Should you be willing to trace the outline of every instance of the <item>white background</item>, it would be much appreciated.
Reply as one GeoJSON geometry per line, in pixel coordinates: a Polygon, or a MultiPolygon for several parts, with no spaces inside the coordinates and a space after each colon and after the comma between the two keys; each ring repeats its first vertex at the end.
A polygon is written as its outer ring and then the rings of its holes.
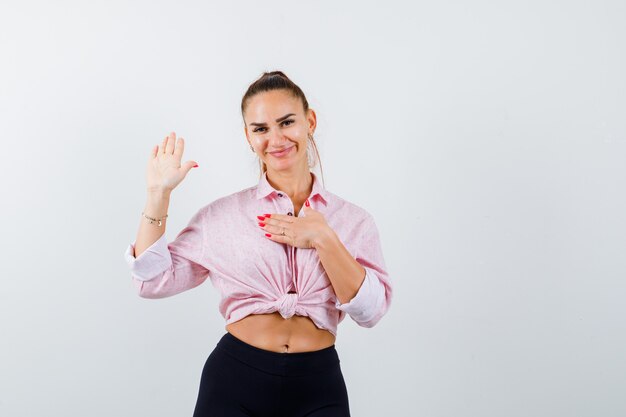
{"type": "Polygon", "coordinates": [[[167,235],[171,241],[198,208],[222,196],[256,184],[259,168],[244,136],[239,102],[248,85],[265,71],[282,70],[302,88],[318,117],[317,135],[327,189],[369,210],[376,219],[396,296],[388,313],[374,329],[359,328],[349,317],[340,325],[337,342],[353,416],[455,417],[460,416],[626,416],[626,280],[626,161],[626,4],[621,1],[383,1],[82,2],[4,1],[0,5],[0,166],[3,182],[0,311],[0,416],[192,416],[203,363],[225,330],[216,290],[208,283],[169,299],[148,300],[137,297],[122,251],[135,238],[145,200],[145,167],[150,150],[171,130],[186,139],[185,159],[199,162],[171,197],[167,235]]]}

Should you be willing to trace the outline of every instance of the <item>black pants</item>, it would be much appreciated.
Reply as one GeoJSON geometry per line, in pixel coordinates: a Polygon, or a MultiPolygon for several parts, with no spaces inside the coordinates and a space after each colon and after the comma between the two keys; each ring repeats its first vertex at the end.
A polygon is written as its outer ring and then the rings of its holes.
{"type": "Polygon", "coordinates": [[[266,417],[350,417],[348,395],[335,345],[317,351],[289,353],[280,353],[258,348],[246,343],[227,332],[219,341],[205,363],[202,373],[198,397],[193,417],[247,416],[266,417]]]}

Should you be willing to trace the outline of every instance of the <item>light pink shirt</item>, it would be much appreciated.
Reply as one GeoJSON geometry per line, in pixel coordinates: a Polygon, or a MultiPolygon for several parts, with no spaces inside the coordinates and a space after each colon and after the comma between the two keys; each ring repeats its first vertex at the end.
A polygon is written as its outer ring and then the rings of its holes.
{"type": "MultiPolygon", "coordinates": [[[[318,328],[327,330],[336,336],[338,325],[347,313],[361,327],[372,327],[387,313],[392,297],[392,284],[385,265],[377,228],[372,216],[364,209],[339,197],[325,189],[315,173],[311,173],[313,184],[309,200],[311,207],[320,212],[351,255],[363,266],[366,272],[365,278],[355,297],[347,303],[340,304],[315,249],[296,248],[290,245],[273,241],[265,236],[265,230],[258,226],[257,216],[266,213],[279,213],[293,215],[293,203],[286,193],[270,186],[265,173],[258,184],[218,199],[200,209],[172,242],[168,243],[164,234],[138,257],[134,257],[135,240],[126,249],[125,256],[140,298],[162,298],[172,296],[200,285],[208,278],[221,294],[219,310],[228,325],[252,314],[264,314],[277,311],[286,319],[294,315],[308,316],[318,328]]],[[[302,208],[297,216],[305,216],[302,208]]]]}

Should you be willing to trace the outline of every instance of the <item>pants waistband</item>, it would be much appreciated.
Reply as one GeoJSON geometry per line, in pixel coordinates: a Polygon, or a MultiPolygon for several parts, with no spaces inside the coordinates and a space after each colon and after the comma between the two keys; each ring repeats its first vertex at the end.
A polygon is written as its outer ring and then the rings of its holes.
{"type": "Polygon", "coordinates": [[[221,338],[217,344],[216,348],[240,361],[245,363],[264,372],[277,375],[288,376],[299,376],[328,371],[338,367],[340,362],[338,354],[334,344],[321,350],[305,352],[283,353],[276,352],[259,348],[249,344],[227,332],[221,338]]]}

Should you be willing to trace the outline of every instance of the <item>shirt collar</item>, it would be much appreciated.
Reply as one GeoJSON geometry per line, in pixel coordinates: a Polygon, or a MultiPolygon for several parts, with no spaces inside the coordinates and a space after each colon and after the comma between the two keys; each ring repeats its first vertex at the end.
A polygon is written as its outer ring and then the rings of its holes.
{"type": "MultiPolygon", "coordinates": [[[[273,188],[270,184],[267,179],[267,171],[265,171],[259,181],[256,190],[256,198],[259,199],[266,197],[274,193],[278,193],[280,191],[273,188]]],[[[327,204],[328,198],[328,193],[315,173],[311,172],[313,180],[312,190],[309,198],[314,198],[317,194],[321,197],[325,204],[327,204]]]]}

